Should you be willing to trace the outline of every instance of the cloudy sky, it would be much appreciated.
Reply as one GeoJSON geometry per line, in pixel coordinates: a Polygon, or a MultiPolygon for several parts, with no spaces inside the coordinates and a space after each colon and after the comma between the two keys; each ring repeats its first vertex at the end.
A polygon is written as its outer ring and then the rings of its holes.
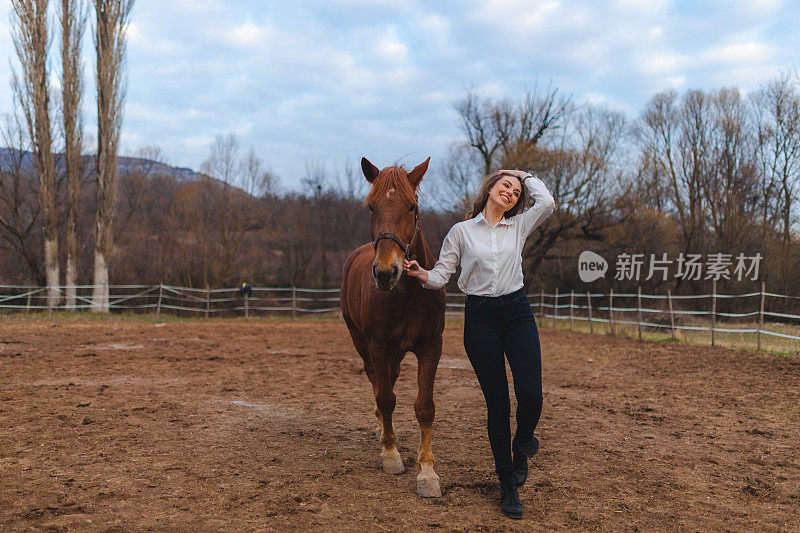
{"type": "MultiPolygon", "coordinates": [[[[668,87],[709,89],[735,85],[747,92],[785,68],[795,67],[800,46],[800,3],[776,0],[721,1],[598,0],[592,1],[476,0],[426,2],[413,0],[246,1],[242,0],[137,0],[129,29],[128,92],[121,145],[127,154],[146,144],[159,144],[171,164],[199,168],[215,135],[235,132],[244,148],[252,146],[264,162],[280,176],[285,189],[297,189],[308,163],[323,164],[332,172],[364,155],[382,167],[401,157],[410,166],[431,155],[436,165],[459,134],[453,105],[470,88],[486,96],[516,98],[535,84],[553,84],[579,101],[606,103],[634,115],[655,92],[668,87]]],[[[0,49],[7,58],[13,55],[7,16],[1,17],[0,49]]],[[[9,111],[12,98],[7,82],[0,84],[0,110],[9,111]]],[[[1,62],[0,77],[10,79],[9,61],[1,62]]],[[[87,105],[87,127],[94,128],[93,107],[87,105]]],[[[4,15],[10,11],[10,0],[0,0],[4,15]]],[[[87,59],[86,73],[91,81],[92,65],[87,59]]]]}

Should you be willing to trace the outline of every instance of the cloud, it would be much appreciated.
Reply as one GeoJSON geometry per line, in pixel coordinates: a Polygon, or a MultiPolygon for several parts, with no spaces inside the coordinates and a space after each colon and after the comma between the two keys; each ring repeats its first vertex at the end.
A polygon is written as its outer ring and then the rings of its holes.
{"type": "Polygon", "coordinates": [[[378,56],[387,61],[393,63],[405,63],[408,58],[408,47],[399,40],[394,29],[390,28],[388,32],[377,40],[375,47],[376,52],[378,56]]]}
{"type": "Polygon", "coordinates": [[[258,25],[248,21],[222,31],[222,40],[226,40],[235,46],[247,50],[257,49],[267,44],[267,40],[273,35],[272,29],[267,25],[258,25]]]}

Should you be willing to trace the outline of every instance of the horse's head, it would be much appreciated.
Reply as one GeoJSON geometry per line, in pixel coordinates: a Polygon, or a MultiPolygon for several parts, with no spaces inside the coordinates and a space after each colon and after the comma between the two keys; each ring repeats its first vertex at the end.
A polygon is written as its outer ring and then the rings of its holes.
{"type": "Polygon", "coordinates": [[[429,158],[409,172],[398,166],[386,167],[381,171],[364,157],[361,161],[363,173],[372,186],[363,203],[369,207],[371,222],[370,227],[375,253],[372,270],[378,289],[389,291],[395,288],[399,282],[402,274],[402,262],[415,240],[419,238],[419,216],[416,191],[428,167],[429,158]]]}

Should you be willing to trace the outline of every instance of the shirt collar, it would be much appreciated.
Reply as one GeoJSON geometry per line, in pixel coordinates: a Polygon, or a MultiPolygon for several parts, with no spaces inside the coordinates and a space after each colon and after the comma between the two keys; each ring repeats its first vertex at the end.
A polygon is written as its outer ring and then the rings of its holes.
{"type": "MultiPolygon", "coordinates": [[[[476,221],[476,223],[478,223],[482,220],[491,228],[491,224],[487,221],[482,212],[481,212],[474,218],[476,221]]],[[[499,225],[511,225],[511,222],[505,217],[501,217],[500,221],[496,224],[499,225]]]]}

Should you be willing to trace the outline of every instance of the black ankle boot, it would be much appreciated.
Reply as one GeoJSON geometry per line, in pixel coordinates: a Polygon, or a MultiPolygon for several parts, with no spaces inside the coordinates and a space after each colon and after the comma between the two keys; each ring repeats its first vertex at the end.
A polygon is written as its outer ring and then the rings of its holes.
{"type": "Polygon", "coordinates": [[[498,473],[500,484],[502,502],[501,503],[501,510],[508,518],[518,519],[522,518],[522,507],[520,502],[515,479],[515,475],[513,471],[504,471],[498,473]]]}
{"type": "Polygon", "coordinates": [[[537,438],[532,436],[532,440],[522,444],[517,444],[516,441],[512,442],[513,459],[512,459],[517,486],[522,486],[526,481],[528,474],[528,458],[536,454],[539,448],[539,443],[537,438]]]}

